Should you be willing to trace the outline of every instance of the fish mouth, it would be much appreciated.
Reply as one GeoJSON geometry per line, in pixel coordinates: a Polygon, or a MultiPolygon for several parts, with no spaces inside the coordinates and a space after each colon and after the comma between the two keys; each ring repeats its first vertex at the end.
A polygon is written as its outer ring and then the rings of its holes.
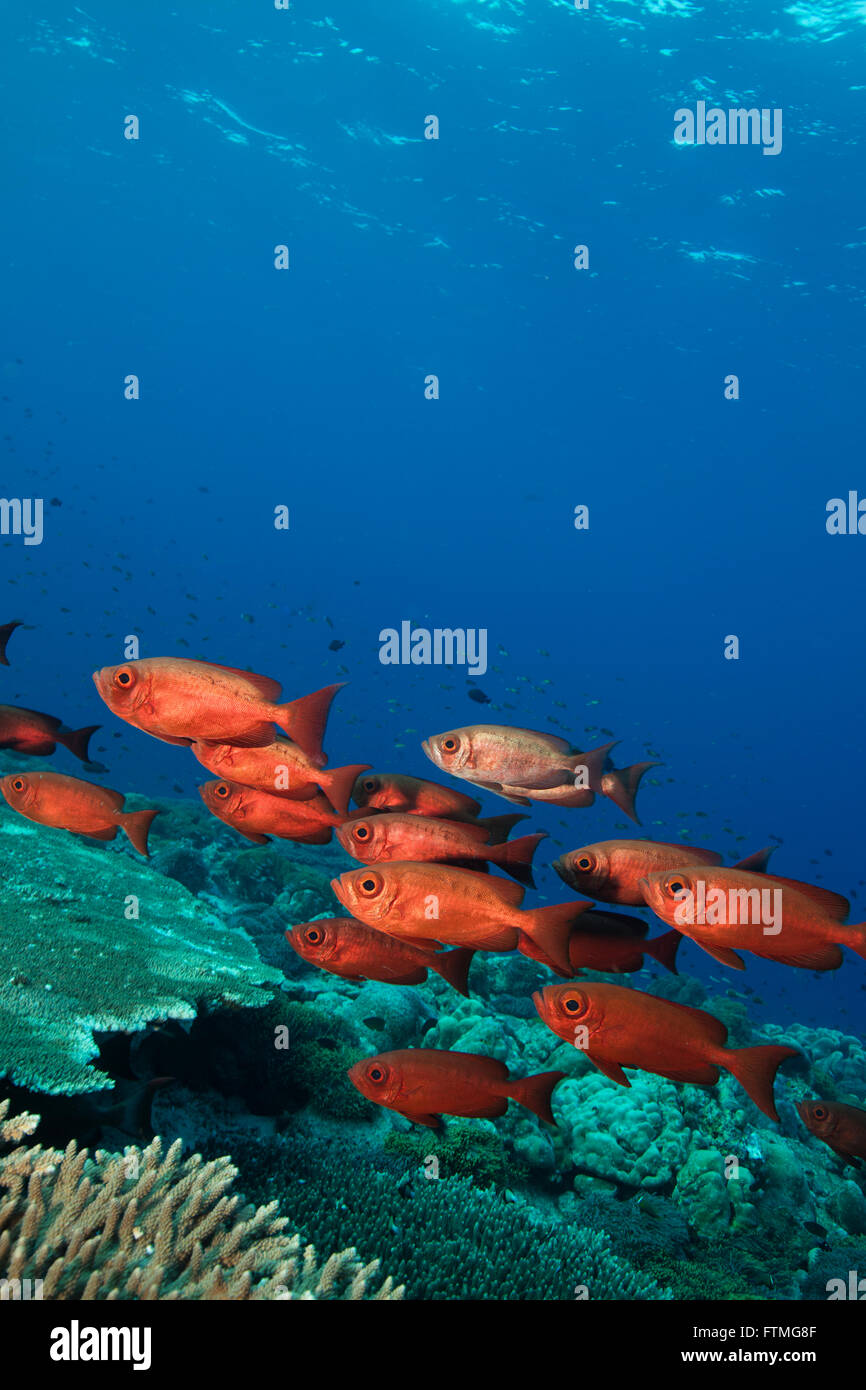
{"type": "Polygon", "coordinates": [[[430,743],[428,739],[422,740],[421,747],[426,756],[432,761],[436,762],[430,749],[430,743]]]}
{"type": "Polygon", "coordinates": [[[339,901],[347,910],[351,911],[350,905],[346,900],[345,892],[341,885],[339,877],[336,877],[330,881],[331,889],[339,901]]]}
{"type": "Polygon", "coordinates": [[[651,903],[654,886],[650,882],[647,876],[639,878],[637,885],[643,896],[645,901],[649,904],[651,903]]]}
{"type": "Polygon", "coordinates": [[[532,1000],[541,1019],[546,1022],[546,1007],[542,991],[534,991],[532,995],[532,1000]]]}

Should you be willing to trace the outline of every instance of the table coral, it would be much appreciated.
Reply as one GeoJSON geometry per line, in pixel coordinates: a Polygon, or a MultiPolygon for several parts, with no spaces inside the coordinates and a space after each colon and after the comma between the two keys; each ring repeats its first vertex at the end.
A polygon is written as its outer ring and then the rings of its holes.
{"type": "Polygon", "coordinates": [[[88,1064],[98,1051],[93,1032],[136,1031],[154,1020],[194,1018],[200,1005],[258,1006],[270,997],[261,986],[281,980],[277,971],[263,964],[248,937],[224,926],[186,888],[125,854],[88,845],[62,832],[52,832],[6,816],[0,818],[0,849],[4,862],[4,888],[0,913],[0,1076],[41,1092],[70,1094],[111,1087],[111,1079],[88,1064]]]}

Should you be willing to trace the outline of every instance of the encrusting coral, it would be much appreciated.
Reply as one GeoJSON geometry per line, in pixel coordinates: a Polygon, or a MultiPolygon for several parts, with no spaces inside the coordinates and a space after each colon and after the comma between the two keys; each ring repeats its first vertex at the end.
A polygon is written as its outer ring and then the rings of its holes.
{"type": "Polygon", "coordinates": [[[164,1154],[158,1137],[143,1150],[131,1146],[124,1153],[90,1152],[71,1142],[64,1151],[22,1144],[40,1122],[35,1114],[8,1116],[9,1102],[0,1103],[0,1298],[19,1280],[41,1280],[40,1298],[63,1300],[175,1300],[402,1299],[403,1289],[388,1278],[373,1291],[378,1261],[363,1264],[352,1247],[333,1254],[320,1265],[312,1245],[302,1251],[300,1236],[284,1234],[288,1219],[277,1214],[277,1201],[254,1209],[229,1190],[238,1172],[226,1156],[206,1162],[198,1153],[182,1161],[179,1139],[164,1154]]]}

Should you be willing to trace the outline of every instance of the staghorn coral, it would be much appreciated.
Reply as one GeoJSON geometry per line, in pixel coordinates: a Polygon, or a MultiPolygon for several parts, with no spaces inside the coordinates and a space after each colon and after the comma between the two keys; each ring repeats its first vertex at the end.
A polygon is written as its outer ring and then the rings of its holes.
{"type": "Polygon", "coordinates": [[[124,854],[86,845],[63,832],[46,831],[10,815],[0,817],[0,849],[4,864],[4,889],[0,917],[0,1073],[18,1085],[53,1094],[72,1094],[112,1087],[112,1079],[89,1064],[98,1051],[93,1031],[139,1030],[152,1020],[193,1019],[200,1005],[260,1006],[268,1001],[263,985],[280,981],[278,972],[263,964],[249,938],[226,927],[179,884],[124,854]]]}
{"type": "Polygon", "coordinates": [[[8,1116],[9,1102],[0,1105],[0,1280],[42,1280],[41,1298],[63,1300],[177,1300],[400,1299],[404,1291],[388,1277],[374,1293],[371,1286],[380,1262],[361,1263],[353,1247],[334,1253],[321,1266],[311,1245],[301,1251],[301,1237],[285,1235],[287,1218],[277,1214],[277,1201],[255,1209],[229,1190],[238,1172],[226,1156],[205,1162],[198,1153],[182,1161],[180,1140],[164,1153],[159,1138],[142,1150],[131,1147],[122,1154],[79,1150],[73,1140],[64,1152],[21,1143],[37,1128],[38,1115],[8,1116]]]}

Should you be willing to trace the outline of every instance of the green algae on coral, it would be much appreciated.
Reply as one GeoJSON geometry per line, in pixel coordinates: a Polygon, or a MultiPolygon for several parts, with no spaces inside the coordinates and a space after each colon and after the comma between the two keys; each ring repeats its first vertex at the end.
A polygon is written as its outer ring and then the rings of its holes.
{"type": "Polygon", "coordinates": [[[227,928],[185,888],[128,855],[90,846],[63,832],[48,831],[5,816],[0,819],[0,852],[5,870],[0,919],[0,1075],[39,1092],[70,1094],[110,1088],[113,1080],[89,1064],[98,1051],[93,1032],[135,1031],[158,1019],[193,1019],[201,1005],[244,1007],[265,1005],[269,996],[262,986],[279,983],[281,974],[262,963],[252,943],[243,933],[227,928]]]}

